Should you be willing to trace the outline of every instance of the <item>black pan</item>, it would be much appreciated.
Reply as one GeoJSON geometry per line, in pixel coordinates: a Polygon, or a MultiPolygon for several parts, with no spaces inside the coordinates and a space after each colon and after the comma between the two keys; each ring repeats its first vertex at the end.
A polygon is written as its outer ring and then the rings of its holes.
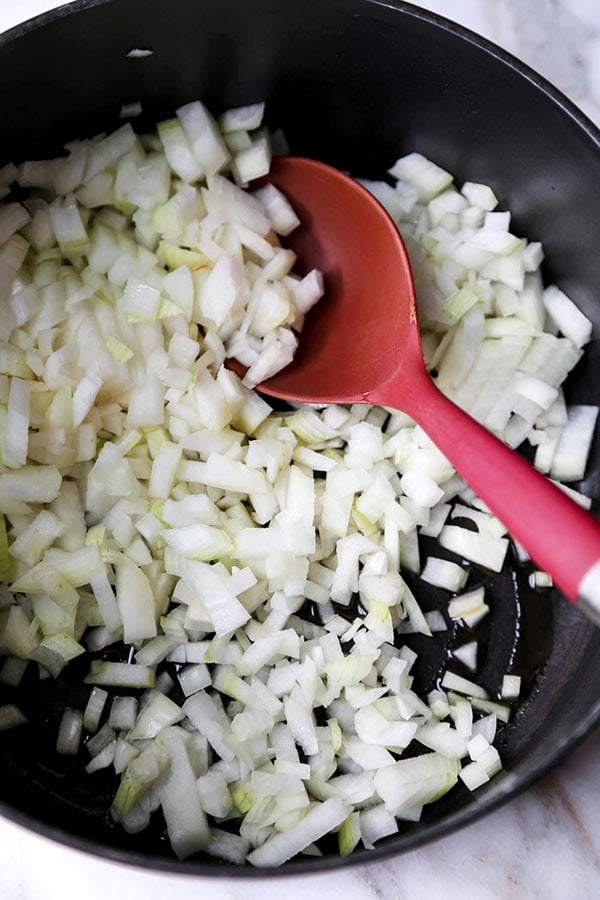
{"type": "MultiPolygon", "coordinates": [[[[140,100],[143,107],[140,129],[172,114],[177,105],[201,97],[213,111],[266,99],[270,126],[284,128],[293,153],[316,157],[365,177],[381,177],[399,155],[415,149],[464,179],[491,183],[503,207],[512,210],[514,230],[545,243],[545,278],[559,284],[600,326],[600,134],[576,108],[540,77],[496,47],[445,20],[395,0],[301,0],[83,0],[18,27],[0,38],[1,163],[59,153],[63,142],[117,127],[122,103],[140,100]],[[141,58],[127,57],[132,48],[150,48],[154,54],[141,58]]],[[[382,858],[420,845],[471,821],[523,790],[583,739],[600,719],[600,634],[555,592],[533,595],[527,588],[527,571],[513,557],[496,579],[475,570],[471,579],[486,582],[493,596],[491,615],[478,636],[486,648],[478,677],[493,692],[509,664],[524,677],[526,691],[513,720],[498,737],[505,770],[473,795],[459,787],[425,810],[421,823],[402,825],[399,834],[341,861],[325,842],[323,858],[301,858],[287,864],[279,873],[323,870],[382,858]]],[[[29,727],[0,734],[0,810],[6,816],[54,839],[111,859],[162,870],[229,876],[266,874],[197,856],[181,864],[171,854],[159,820],[147,834],[130,837],[114,827],[107,813],[116,784],[108,775],[83,776],[81,760],[62,760],[54,751],[57,725],[64,703],[84,704],[77,661],[55,683],[30,674],[17,694],[2,687],[0,702],[19,701],[32,721],[29,727]]],[[[600,346],[596,340],[569,381],[568,396],[572,402],[600,403],[600,346]]],[[[433,686],[452,648],[463,639],[456,629],[430,643],[411,639],[422,657],[418,676],[423,689],[433,686]]],[[[600,488],[600,446],[594,445],[583,490],[597,498],[600,488]]],[[[444,598],[417,588],[425,608],[443,607],[444,598]]]]}

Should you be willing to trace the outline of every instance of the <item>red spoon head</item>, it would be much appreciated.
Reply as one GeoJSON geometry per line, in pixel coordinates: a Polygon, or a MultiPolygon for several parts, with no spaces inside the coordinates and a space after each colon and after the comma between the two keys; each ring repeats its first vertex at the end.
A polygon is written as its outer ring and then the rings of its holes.
{"type": "Polygon", "coordinates": [[[394,377],[405,360],[408,349],[420,351],[413,281],[406,249],[394,223],[376,199],[362,186],[336,169],[317,161],[298,157],[276,157],[266,181],[272,183],[286,195],[300,218],[301,224],[285,241],[298,256],[298,271],[318,268],[324,275],[325,295],[307,315],[294,361],[259,387],[266,393],[286,399],[307,402],[368,402],[370,393],[394,377]]]}

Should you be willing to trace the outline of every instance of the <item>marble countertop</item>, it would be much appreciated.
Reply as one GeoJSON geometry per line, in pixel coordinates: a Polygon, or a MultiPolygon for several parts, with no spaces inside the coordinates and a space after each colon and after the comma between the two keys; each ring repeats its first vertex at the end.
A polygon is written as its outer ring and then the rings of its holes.
{"type": "MultiPolygon", "coordinates": [[[[350,900],[422,900],[536,900],[587,900],[600,894],[600,781],[598,771],[600,732],[596,732],[560,766],[520,797],[479,822],[455,834],[390,861],[321,876],[306,876],[285,881],[287,900],[297,900],[317,896],[350,900]]],[[[420,6],[451,18],[509,50],[559,87],[594,121],[600,125],[600,20],[597,0],[422,0],[420,6]]],[[[188,900],[201,894],[214,900],[277,900],[284,886],[282,882],[202,881],[135,870],[92,858],[32,834],[0,818],[0,900],[42,900],[53,895],[65,900],[95,900],[109,896],[131,900],[159,900],[168,892],[169,900],[188,900]]],[[[0,0],[0,31],[61,4],[51,0],[0,0]]]]}

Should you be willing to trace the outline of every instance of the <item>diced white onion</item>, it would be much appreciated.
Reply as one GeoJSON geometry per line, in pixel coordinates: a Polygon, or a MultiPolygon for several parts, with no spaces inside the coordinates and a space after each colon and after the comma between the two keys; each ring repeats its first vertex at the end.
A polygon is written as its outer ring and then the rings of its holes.
{"type": "MultiPolygon", "coordinates": [[[[268,181],[251,193],[242,186],[267,173],[278,139],[263,126],[264,103],[226,110],[218,120],[197,100],[140,137],[127,121],[114,133],[67,145],[65,157],[0,170],[0,288],[6,307],[0,330],[0,574],[9,587],[0,593],[1,682],[18,692],[30,662],[42,677],[57,677],[75,657],[106,650],[111,659],[92,658],[84,682],[92,687],[83,709],[66,708],[59,727],[57,751],[77,755],[86,732],[86,773],[109,769],[120,777],[111,813],[128,833],[142,831],[160,806],[173,850],[181,859],[201,852],[239,864],[278,865],[297,854],[320,855],[320,838],[337,830],[340,853],[374,845],[455,785],[459,776],[470,790],[495,776],[502,763],[492,741],[524,689],[518,675],[504,675],[497,703],[478,683],[478,644],[468,640],[452,652],[474,680],[446,670],[438,688],[422,699],[412,683],[416,654],[403,643],[403,634],[446,632],[448,617],[471,629],[490,611],[482,585],[465,591],[474,563],[500,572],[510,543],[504,527],[466,486],[421,428],[403,413],[356,404],[274,411],[252,388],[293,359],[304,317],[327,290],[321,272],[295,273],[296,256],[279,242],[301,223],[288,199],[268,181]],[[454,594],[443,609],[425,602],[436,587],[454,594]],[[243,382],[224,363],[229,356],[248,368],[243,382]],[[415,597],[407,572],[431,586],[415,597]],[[24,196],[23,203],[10,200],[13,181],[24,196]],[[430,549],[435,539],[449,554],[430,549]]],[[[499,209],[491,187],[467,181],[458,191],[448,171],[413,152],[389,169],[397,183],[362,181],[388,210],[405,238],[414,268],[424,353],[441,389],[513,447],[528,439],[540,468],[559,481],[583,479],[598,413],[593,406],[566,407],[562,386],[590,337],[590,323],[559,288],[541,283],[542,246],[511,233],[511,213],[499,209]]],[[[0,728],[26,724],[20,708],[9,703],[0,709],[0,728]]],[[[532,572],[532,586],[550,586],[545,573],[532,572]]],[[[123,105],[122,116],[137,115],[138,103],[123,105]]],[[[562,485],[583,506],[590,499],[562,485]]]]}

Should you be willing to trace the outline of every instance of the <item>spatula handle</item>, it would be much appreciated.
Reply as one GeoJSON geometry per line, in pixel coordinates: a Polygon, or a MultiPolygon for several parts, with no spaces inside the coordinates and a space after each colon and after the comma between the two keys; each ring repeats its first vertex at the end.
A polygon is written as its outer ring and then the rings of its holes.
{"type": "Polygon", "coordinates": [[[569,599],[578,603],[591,619],[600,625],[600,523],[545,477],[447,398],[424,372],[424,379],[408,404],[405,392],[394,406],[398,405],[417,421],[441,451],[518,542],[522,544],[537,565],[552,576],[554,582],[569,599]]]}

